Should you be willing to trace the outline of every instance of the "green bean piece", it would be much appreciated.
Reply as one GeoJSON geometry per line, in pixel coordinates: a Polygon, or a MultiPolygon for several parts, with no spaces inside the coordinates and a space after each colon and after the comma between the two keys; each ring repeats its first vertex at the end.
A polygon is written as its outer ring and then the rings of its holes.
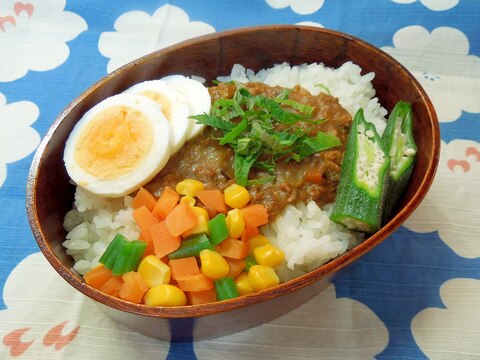
{"type": "Polygon", "coordinates": [[[385,184],[390,163],[389,157],[384,153],[382,141],[376,130],[374,124],[366,121],[361,108],[356,114],[347,141],[346,148],[341,168],[340,179],[330,217],[334,221],[343,225],[352,230],[373,233],[381,227],[384,200],[385,184]]]}
{"type": "Polygon", "coordinates": [[[218,279],[214,281],[215,288],[218,301],[225,300],[238,297],[239,295],[238,291],[235,285],[234,279],[231,277],[223,277],[225,278],[218,279]]]}
{"type": "Polygon", "coordinates": [[[167,256],[171,259],[176,259],[188,257],[193,256],[198,256],[201,250],[207,249],[214,250],[214,248],[206,234],[202,233],[203,234],[199,234],[193,235],[188,237],[183,240],[181,246],[167,256]]]}
{"type": "MultiPolygon", "coordinates": [[[[133,271],[137,269],[140,262],[145,251],[147,245],[145,242],[138,240],[134,240],[129,243],[130,250],[128,258],[125,260],[125,264],[122,268],[121,266],[120,269],[121,274],[131,271],[133,271]]],[[[113,274],[113,269],[112,272],[113,274]]]]}
{"type": "Polygon", "coordinates": [[[127,272],[132,271],[136,269],[146,248],[146,243],[138,240],[130,241],[120,234],[117,234],[109,245],[99,261],[101,263],[107,268],[112,270],[112,275],[122,275],[127,272]]]}
{"type": "Polygon", "coordinates": [[[246,260],[246,265],[244,271],[248,272],[251,266],[256,265],[257,265],[257,263],[254,257],[250,255],[246,257],[245,262],[246,260]]]}
{"type": "Polygon", "coordinates": [[[219,213],[213,218],[208,222],[209,233],[210,237],[210,241],[213,246],[215,246],[219,244],[228,237],[229,233],[228,228],[226,223],[226,219],[225,214],[219,213]]]}
{"type": "Polygon", "coordinates": [[[120,253],[123,246],[125,240],[127,241],[125,237],[119,233],[117,233],[110,243],[105,251],[100,258],[99,261],[101,263],[108,269],[112,269],[115,263],[115,260],[119,251],[120,253]]]}

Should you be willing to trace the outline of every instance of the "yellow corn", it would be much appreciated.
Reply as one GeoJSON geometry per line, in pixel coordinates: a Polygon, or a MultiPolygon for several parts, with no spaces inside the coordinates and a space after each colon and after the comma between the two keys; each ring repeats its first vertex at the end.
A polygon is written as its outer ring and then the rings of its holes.
{"type": "Polygon", "coordinates": [[[204,184],[200,181],[192,179],[187,179],[180,181],[176,186],[176,192],[181,195],[187,195],[193,197],[197,196],[196,195],[197,191],[205,189],[204,188],[204,184]]]}
{"type": "Polygon", "coordinates": [[[192,207],[198,218],[198,221],[196,225],[191,229],[187,231],[182,234],[182,237],[187,237],[191,235],[203,233],[209,234],[208,224],[209,218],[208,211],[203,208],[195,206],[192,207]]]}
{"type": "Polygon", "coordinates": [[[230,271],[230,267],[228,263],[221,254],[215,251],[207,249],[203,249],[199,254],[201,266],[201,270],[204,275],[212,279],[219,279],[227,276],[230,271]]]}
{"type": "Polygon", "coordinates": [[[248,274],[249,273],[243,272],[235,278],[235,285],[238,291],[239,295],[246,295],[254,292],[254,291],[250,284],[248,280],[248,274]]]}
{"type": "Polygon", "coordinates": [[[259,246],[253,249],[253,254],[257,263],[261,265],[271,266],[269,267],[275,268],[281,264],[285,261],[285,255],[283,251],[274,246],[270,244],[264,244],[266,245],[259,246]]]}
{"type": "Polygon", "coordinates": [[[254,249],[260,246],[262,246],[268,244],[269,244],[269,240],[265,236],[261,234],[257,234],[249,239],[248,241],[249,245],[249,255],[254,256],[254,249]]]}
{"type": "Polygon", "coordinates": [[[250,285],[254,291],[260,291],[275,286],[279,284],[279,279],[273,268],[263,265],[253,265],[250,269],[248,273],[248,281],[250,285]]]}
{"type": "Polygon", "coordinates": [[[181,306],[186,305],[187,299],[185,293],[179,288],[175,286],[168,284],[161,284],[155,286],[148,290],[144,296],[145,305],[154,306],[181,306]]]}
{"type": "Polygon", "coordinates": [[[228,212],[226,218],[226,222],[229,233],[229,237],[236,239],[240,238],[240,237],[244,231],[245,227],[245,223],[244,219],[243,214],[240,209],[233,209],[229,211],[228,212]]]}
{"type": "Polygon", "coordinates": [[[247,189],[237,184],[233,184],[229,186],[224,190],[225,203],[233,208],[239,209],[245,206],[250,200],[250,195],[247,189]]]}
{"type": "Polygon", "coordinates": [[[196,201],[194,197],[187,195],[180,197],[180,203],[184,202],[193,207],[195,205],[196,201]]]}
{"type": "Polygon", "coordinates": [[[160,284],[169,284],[171,276],[171,271],[170,267],[154,255],[148,255],[141,261],[138,267],[138,272],[149,288],[153,287],[160,284]]]}

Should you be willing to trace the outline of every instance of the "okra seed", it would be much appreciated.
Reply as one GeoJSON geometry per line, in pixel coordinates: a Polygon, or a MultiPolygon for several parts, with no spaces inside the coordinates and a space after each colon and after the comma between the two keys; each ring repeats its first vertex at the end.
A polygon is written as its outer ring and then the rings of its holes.
{"type": "Polygon", "coordinates": [[[408,148],[405,150],[405,154],[408,156],[412,156],[416,154],[416,153],[415,149],[411,148],[408,148]]]}

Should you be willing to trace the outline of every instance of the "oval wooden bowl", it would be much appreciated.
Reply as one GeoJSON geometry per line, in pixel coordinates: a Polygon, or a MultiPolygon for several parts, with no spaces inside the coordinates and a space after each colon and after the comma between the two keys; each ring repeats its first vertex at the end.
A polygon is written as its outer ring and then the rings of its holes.
{"type": "Polygon", "coordinates": [[[346,34],[319,28],[287,25],[244,28],[207,35],[155,52],[128,64],[103,78],[80,95],[57,117],[38,148],[31,167],[27,187],[27,212],[33,233],[42,252],[58,273],[75,288],[97,302],[113,317],[129,327],[149,336],[174,341],[201,339],[233,333],[271,320],[299,306],[320,292],[334,274],[379,244],[410,216],[426,194],[436,170],[439,154],[439,129],[435,111],[427,95],[412,75],[388,54],[361,40],[346,34]],[[85,111],[109,96],[119,93],[136,83],[170,74],[197,75],[209,80],[229,74],[233,64],[239,63],[256,71],[284,62],[295,64],[321,62],[328,66],[337,67],[347,61],[352,61],[362,67],[364,73],[373,71],[376,75],[373,83],[381,104],[390,112],[399,99],[412,103],[415,121],[415,138],[418,145],[418,158],[401,208],[383,228],[352,250],[308,274],[265,291],[231,300],[203,305],[176,307],[150,307],[129,303],[103,294],[86,284],[72,269],[72,260],[65,252],[61,244],[66,235],[62,225],[64,215],[72,206],[74,187],[70,184],[62,159],[65,142],[70,132],[85,111]]]}

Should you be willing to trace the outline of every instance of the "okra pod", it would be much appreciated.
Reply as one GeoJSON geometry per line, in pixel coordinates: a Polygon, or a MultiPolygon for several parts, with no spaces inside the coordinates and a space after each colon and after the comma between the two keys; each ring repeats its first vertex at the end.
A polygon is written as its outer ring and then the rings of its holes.
{"type": "Polygon", "coordinates": [[[387,195],[385,201],[385,209],[384,214],[386,219],[390,218],[393,212],[398,205],[407,187],[413,168],[417,151],[417,147],[413,135],[413,118],[411,104],[401,101],[396,104],[389,117],[385,130],[382,136],[382,140],[386,152],[391,159],[387,189],[387,195]]]}
{"type": "Polygon", "coordinates": [[[365,120],[362,108],[356,114],[347,141],[346,148],[341,168],[340,180],[330,217],[334,221],[343,225],[350,229],[370,233],[377,231],[381,227],[384,201],[385,185],[388,173],[390,162],[389,158],[383,149],[383,144],[373,124],[365,120]]]}

